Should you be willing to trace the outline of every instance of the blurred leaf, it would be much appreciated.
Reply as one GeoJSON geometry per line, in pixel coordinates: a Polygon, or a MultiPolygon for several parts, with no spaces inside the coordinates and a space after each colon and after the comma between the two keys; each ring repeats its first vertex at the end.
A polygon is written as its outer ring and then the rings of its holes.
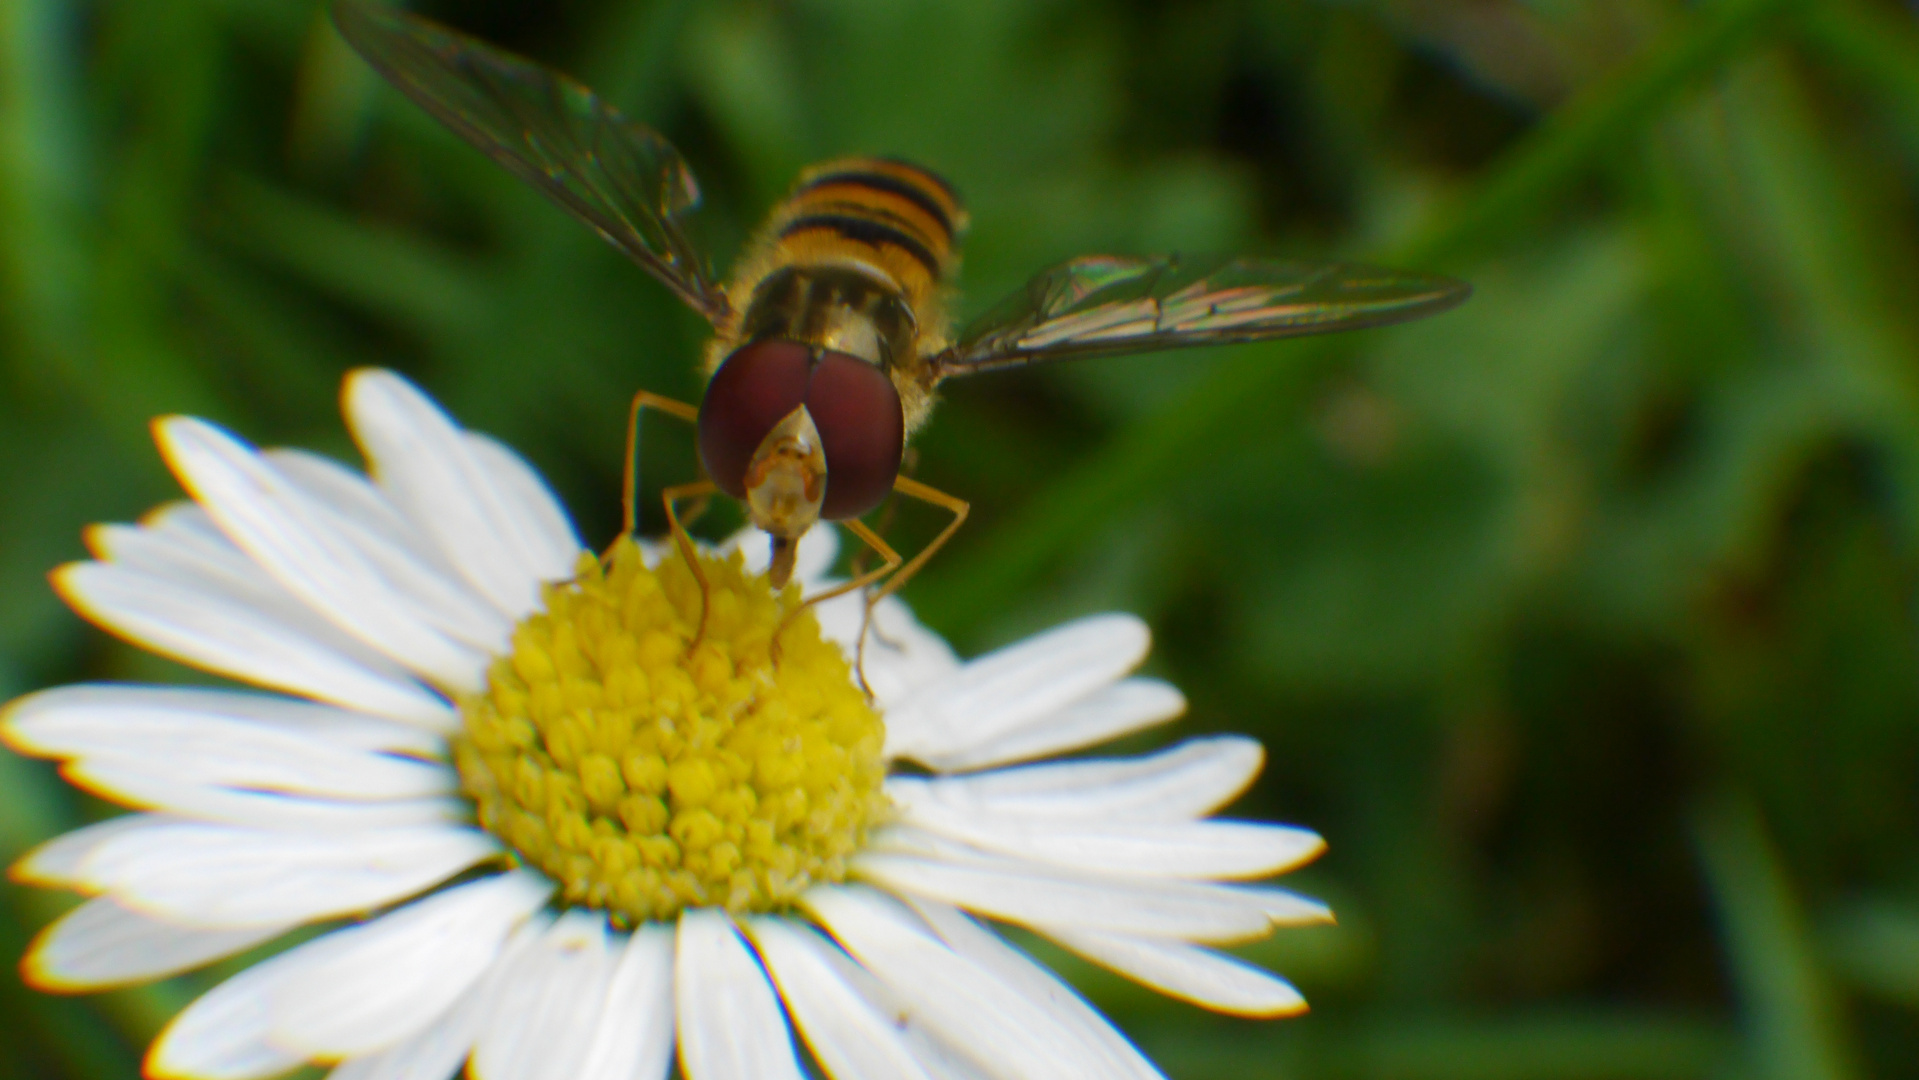
{"type": "Polygon", "coordinates": [[[51,387],[55,376],[72,378],[80,359],[88,244],[82,215],[88,193],[84,143],[78,121],[78,27],[67,5],[56,0],[24,0],[0,6],[0,295],[0,317],[7,332],[7,368],[16,387],[51,387]]]}
{"type": "Polygon", "coordinates": [[[1821,61],[1870,96],[1872,103],[1887,112],[1902,137],[1909,160],[1919,160],[1919,30],[1909,12],[1857,0],[1826,0],[1805,6],[1799,14],[1799,40],[1821,61]]]}
{"type": "Polygon", "coordinates": [[[1884,900],[1853,903],[1832,912],[1823,921],[1823,955],[1836,973],[1857,987],[1914,1010],[1919,1010],[1919,910],[1884,900]]]}
{"type": "Polygon", "coordinates": [[[1685,1080],[1720,1075],[1737,1045],[1729,1033],[1713,1024],[1688,1019],[1601,1012],[1572,1011],[1556,1014],[1479,1019],[1438,1020],[1417,1016],[1385,1016],[1363,1026],[1343,1024],[1309,1038],[1291,1031],[1237,1033],[1231,1038],[1169,1035],[1155,1040],[1147,1031],[1145,1043],[1171,1074],[1187,1080],[1313,1074],[1360,1080],[1685,1080]]]}
{"type": "Polygon", "coordinates": [[[816,155],[817,140],[799,90],[797,66],[777,28],[778,8],[764,3],[706,5],[688,29],[688,76],[744,161],[754,203],[769,204],[790,182],[797,170],[816,155]]]}
{"type": "Polygon", "coordinates": [[[235,176],[224,188],[223,238],[246,253],[263,258],[315,285],[425,334],[436,337],[477,335],[490,322],[483,268],[472,259],[427,245],[407,234],[347,219],[337,212],[251,180],[235,176]]]}
{"type": "Polygon", "coordinates": [[[1723,1069],[1736,1046],[1729,1033],[1714,1024],[1677,1018],[1607,1014],[1600,1012],[1453,1022],[1407,1020],[1376,1024],[1374,1030],[1329,1053],[1333,1072],[1401,1080],[1569,1080],[1623,1078],[1658,1080],[1713,1076],[1723,1069]]]}
{"type": "MultiPolygon", "coordinates": [[[[51,413],[34,419],[12,418],[0,430],[0,462],[5,462],[7,481],[0,488],[0,617],[0,651],[28,672],[59,670],[65,655],[79,648],[84,627],[58,600],[45,575],[59,563],[85,556],[79,532],[86,523],[104,518],[131,517],[157,489],[158,462],[151,457],[142,469],[132,470],[116,445],[107,444],[94,429],[69,414],[51,413]]],[[[146,441],[144,429],[128,434],[146,441]]]]}
{"type": "Polygon", "coordinates": [[[1706,878],[1722,923],[1731,976],[1741,997],[1749,1067],[1764,1076],[1800,1080],[1840,1080],[1857,1074],[1853,1052],[1838,1013],[1838,1003],[1814,951],[1792,886],[1755,805],[1735,795],[1718,795],[1702,805],[1694,818],[1694,829],[1706,878]]]}
{"type": "Polygon", "coordinates": [[[215,22],[193,4],[135,6],[104,35],[101,46],[114,74],[95,83],[112,96],[106,104],[133,134],[120,148],[110,182],[102,184],[88,326],[93,342],[75,379],[115,436],[137,431],[146,418],[162,412],[187,412],[221,419],[229,412],[200,367],[176,337],[167,278],[188,238],[188,224],[218,108],[219,42],[215,22]]]}
{"type": "Polygon", "coordinates": [[[295,79],[294,102],[288,121],[287,155],[295,167],[308,174],[327,175],[345,167],[364,136],[381,80],[333,29],[325,4],[314,4],[295,79]]]}
{"type": "Polygon", "coordinates": [[[1602,153],[1620,148],[1639,128],[1658,117],[1678,96],[1740,55],[1779,15],[1806,0],[1714,0],[1666,33],[1663,38],[1593,83],[1535,129],[1491,171],[1489,177],[1431,228],[1402,247],[1393,261],[1449,261],[1470,248],[1502,237],[1532,217],[1546,200],[1558,194],[1602,153]]]}
{"type": "MultiPolygon", "coordinates": [[[[1086,522],[1098,520],[1217,456],[1231,433],[1257,426],[1276,402],[1290,401],[1341,346],[1336,338],[1234,350],[1209,378],[1167,405],[1156,420],[1135,427],[1065,473],[987,541],[947,560],[938,587],[925,581],[913,595],[948,625],[963,629],[978,623],[990,611],[991,598],[1008,594],[1039,573],[1077,539],[1086,522]]],[[[1666,107],[1674,96],[1720,66],[1790,0],[1720,0],[1618,72],[1599,81],[1507,155],[1472,194],[1384,261],[1416,266],[1453,258],[1470,246],[1491,243],[1572,182],[1602,154],[1666,107]]]]}
{"type": "Polygon", "coordinates": [[[1919,334],[1909,317],[1919,295],[1884,270],[1901,269],[1877,238],[1877,226],[1898,211],[1890,200],[1882,204],[1820,134],[1820,122],[1791,72],[1770,61],[1756,64],[1728,87],[1727,129],[1737,177],[1742,177],[1755,220],[1767,227],[1749,234],[1755,254],[1765,260],[1754,267],[1762,290],[1852,419],[1883,449],[1899,495],[1895,508],[1910,535],[1919,536],[1919,435],[1909,421],[1919,413],[1919,379],[1908,359],[1919,351],[1919,334]]]}

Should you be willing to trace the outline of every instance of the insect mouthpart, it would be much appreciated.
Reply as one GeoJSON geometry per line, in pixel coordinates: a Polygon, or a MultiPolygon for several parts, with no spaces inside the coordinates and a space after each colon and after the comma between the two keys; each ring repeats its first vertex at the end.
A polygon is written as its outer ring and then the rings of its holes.
{"type": "Polygon", "coordinates": [[[744,483],[747,507],[753,524],[773,536],[773,562],[770,573],[775,588],[782,587],[790,576],[796,542],[819,519],[827,487],[827,462],[820,434],[806,406],[801,404],[780,420],[764,438],[746,468],[744,483]]]}

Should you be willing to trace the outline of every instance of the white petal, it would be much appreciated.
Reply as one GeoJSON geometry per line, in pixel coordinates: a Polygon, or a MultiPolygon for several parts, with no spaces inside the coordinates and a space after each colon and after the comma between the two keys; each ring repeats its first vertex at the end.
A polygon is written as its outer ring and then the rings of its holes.
{"type": "Polygon", "coordinates": [[[966,1057],[959,1051],[942,1040],[923,1024],[909,1022],[903,1030],[903,1037],[912,1049],[918,1062],[936,1080],[1000,1080],[999,1074],[966,1057]]]}
{"type": "Polygon", "coordinates": [[[273,1046],[267,1039],[268,994],[281,975],[291,967],[290,952],[248,968],[198,998],[172,1020],[153,1043],[147,1055],[144,1074],[157,1080],[255,1080],[284,1072],[302,1063],[298,1055],[273,1046]]]}
{"type": "Polygon", "coordinates": [[[110,564],[78,563],[61,567],[54,576],[56,586],[72,607],[90,620],[150,650],[220,674],[330,702],[357,710],[442,730],[450,726],[451,714],[444,700],[418,684],[379,673],[254,611],[218,601],[144,574],[110,564]]]}
{"type": "Polygon", "coordinates": [[[724,913],[708,907],[685,911],[678,921],[675,981],[677,1025],[681,1063],[688,1080],[801,1080],[801,1073],[784,1016],[767,975],[724,913]]]}
{"type": "Polygon", "coordinates": [[[1245,886],[1221,886],[1244,900],[1257,906],[1274,925],[1298,925],[1329,924],[1336,922],[1331,909],[1322,902],[1278,887],[1263,885],[1245,886]]]}
{"type": "Polygon", "coordinates": [[[249,447],[209,423],[173,416],[155,426],[161,449],[181,481],[214,518],[224,532],[286,588],[341,629],[441,685],[469,692],[483,685],[486,654],[451,640],[437,629],[353,542],[334,528],[330,511],[313,501],[249,447]]]}
{"type": "MultiPolygon", "coordinates": [[[[857,857],[853,865],[859,877],[891,889],[944,902],[1010,922],[1082,925],[1120,933],[1216,941],[1240,940],[1266,933],[1271,923],[1258,906],[1221,886],[1172,880],[1124,879],[1010,860],[945,853],[935,858],[870,851],[857,857]]],[[[909,829],[892,829],[885,842],[909,835],[909,829]]]]}
{"type": "Polygon", "coordinates": [[[1129,678],[1103,688],[1051,714],[1037,718],[994,739],[958,746],[946,752],[906,754],[940,771],[957,771],[989,768],[1046,757],[1105,742],[1177,718],[1186,710],[1186,699],[1173,685],[1152,678],[1129,678]]]}
{"type": "Polygon", "coordinates": [[[935,1080],[995,1080],[989,1070],[982,1070],[978,1063],[947,1043],[915,1015],[912,1007],[817,928],[787,920],[787,925],[804,930],[810,939],[819,943],[815,955],[834,971],[839,980],[851,988],[897,1033],[900,1043],[908,1049],[917,1065],[935,1080]]]}
{"type": "Polygon", "coordinates": [[[1099,1075],[1144,1080],[1166,1080],[1160,1072],[1118,1031],[1070,987],[1034,961],[955,908],[929,901],[909,901],[913,908],[954,951],[994,974],[1004,983],[1019,992],[1032,1007],[1043,1011],[1088,1048],[1088,1053],[1103,1060],[1099,1075]]]}
{"type": "Polygon", "coordinates": [[[747,929],[816,1059],[834,1080],[881,1080],[892,1077],[923,1080],[928,1077],[891,1020],[866,1001],[821,954],[824,950],[835,949],[810,931],[794,927],[775,917],[749,921],[747,929]]]}
{"type": "Polygon", "coordinates": [[[155,773],[179,782],[320,795],[346,799],[397,799],[449,794],[457,788],[456,778],[446,765],[337,747],[325,741],[244,720],[163,709],[107,710],[65,707],[56,699],[24,702],[6,714],[4,727],[10,744],[40,756],[108,760],[131,771],[155,773]]]}
{"type": "Polygon", "coordinates": [[[347,802],[213,786],[153,774],[150,765],[129,766],[124,759],[105,757],[65,765],[61,774],[76,786],[133,807],[167,812],[183,818],[263,829],[337,831],[353,831],[457,822],[467,813],[467,803],[455,796],[374,802],[347,802]]]}
{"type": "Polygon", "coordinates": [[[38,934],[22,963],[25,978],[32,986],[64,992],[91,991],[175,975],[250,948],[292,929],[293,923],[234,929],[197,929],[158,919],[125,907],[106,897],[95,897],[61,917],[38,934]]]}
{"type": "Polygon", "coordinates": [[[992,743],[1087,696],[1121,678],[1146,656],[1151,637],[1143,622],[1133,616],[1112,614],[1084,618],[972,661],[951,676],[923,688],[887,715],[887,755],[910,757],[930,763],[964,753],[968,748],[992,743]]]}
{"type": "Polygon", "coordinates": [[[498,651],[510,635],[512,619],[471,588],[435,547],[408,524],[370,482],[325,459],[297,451],[269,450],[262,455],[304,496],[303,510],[370,562],[387,584],[406,595],[415,614],[449,637],[490,654],[498,651]],[[379,512],[368,514],[361,506],[371,503],[379,512]]]}
{"type": "Polygon", "coordinates": [[[882,896],[861,888],[829,887],[810,890],[801,901],[860,963],[903,1002],[915,1018],[951,1047],[977,1059],[994,1076],[1029,1078],[1093,1075],[1094,1062],[1044,1014],[1038,1013],[998,978],[958,954],[920,928],[912,916],[882,896]]]}
{"type": "Polygon", "coordinates": [[[107,724],[125,718],[144,720],[153,716],[206,716],[236,720],[321,741],[348,750],[394,752],[434,758],[445,757],[445,740],[418,727],[299,699],[230,690],[166,686],[81,684],[41,691],[19,699],[0,712],[0,737],[11,739],[13,727],[26,722],[107,724]]]}
{"type": "Polygon", "coordinates": [[[514,502],[476,458],[460,430],[440,408],[409,383],[388,371],[362,370],[350,375],[344,392],[349,426],[370,462],[377,483],[414,526],[433,541],[468,581],[502,610],[516,616],[535,610],[540,600],[540,582],[571,575],[571,566],[556,570],[547,561],[534,529],[512,512],[514,502]]]}
{"type": "Polygon", "coordinates": [[[371,909],[410,896],[498,852],[497,844],[485,833],[461,826],[324,833],[275,832],[196,824],[179,824],[153,828],[107,840],[84,862],[85,884],[142,910],[195,926],[228,928],[313,920],[371,909]]]}
{"type": "Polygon", "coordinates": [[[578,1071],[577,1080],[664,1080],[672,1058],[674,1031],[673,1000],[674,932],[663,926],[649,923],[630,934],[614,968],[598,1023],[578,1071]]]}
{"type": "Polygon", "coordinates": [[[1263,1017],[1291,1015],[1306,1011],[1306,1000],[1290,984],[1255,967],[1221,953],[1180,942],[1141,939],[1093,932],[1041,926],[1035,928],[1070,950],[1161,992],[1211,1009],[1241,1015],[1263,1017]]]}
{"type": "Polygon", "coordinates": [[[410,678],[402,667],[379,650],[346,633],[269,575],[266,570],[227,538],[202,508],[190,503],[151,516],[140,526],[110,524],[91,526],[85,532],[88,548],[102,561],[142,573],[221,604],[248,610],[363,666],[402,680],[410,678]]]}
{"type": "Polygon", "coordinates": [[[180,822],[179,818],[157,814],[129,814],[88,825],[61,835],[43,843],[21,858],[10,870],[10,876],[17,882],[48,887],[75,887],[83,880],[85,862],[100,846],[117,837],[180,822]]]}
{"type": "Polygon", "coordinates": [[[497,489],[509,504],[509,512],[527,525],[530,537],[536,542],[543,576],[561,580],[573,574],[576,561],[584,546],[558,499],[536,470],[511,448],[484,434],[466,431],[465,439],[474,459],[493,479],[497,489]]]}
{"type": "Polygon", "coordinates": [[[189,499],[179,499],[158,505],[141,516],[137,528],[148,533],[165,535],[177,538],[195,537],[213,544],[224,550],[237,551],[219,530],[205,510],[189,499]]]}
{"type": "Polygon", "coordinates": [[[554,887],[539,875],[522,870],[478,880],[438,893],[359,926],[335,932],[297,948],[295,967],[273,987],[268,1034],[276,1044],[317,1059],[365,1054],[390,1047],[420,1031],[451,1008],[495,962],[511,931],[542,905],[554,887]]]}
{"type": "Polygon", "coordinates": [[[338,519],[353,522],[393,546],[411,552],[443,572],[457,573],[433,544],[415,528],[371,481],[353,469],[325,456],[296,448],[270,448],[262,454],[287,478],[301,487],[309,496],[330,508],[338,519]]]}
{"type": "Polygon", "coordinates": [[[1317,856],[1325,847],[1324,840],[1310,831],[1284,826],[1239,821],[1115,822],[1107,825],[961,810],[909,799],[900,804],[905,812],[903,822],[986,850],[1046,864],[1126,876],[1205,880],[1262,878],[1291,869],[1317,856]]]}
{"type": "Polygon", "coordinates": [[[334,1069],[328,1080],[449,1080],[463,1064],[476,1043],[499,990],[517,965],[517,960],[543,934],[547,919],[537,913],[515,930],[486,974],[445,1014],[414,1035],[391,1048],[369,1056],[356,1057],[334,1069]]]}
{"type": "Polygon", "coordinates": [[[1264,754],[1258,742],[1241,736],[1223,735],[1192,739],[1153,754],[1133,758],[1058,761],[961,776],[889,778],[886,791],[897,801],[926,800],[956,811],[997,813],[1057,821],[1176,821],[1202,817],[1235,798],[1259,772],[1264,754]]]}
{"type": "Polygon", "coordinates": [[[608,944],[604,914],[573,909],[562,915],[518,961],[510,975],[504,978],[476,1046],[469,1070],[476,1080],[573,1080],[598,1024],[614,962],[608,944]]]}

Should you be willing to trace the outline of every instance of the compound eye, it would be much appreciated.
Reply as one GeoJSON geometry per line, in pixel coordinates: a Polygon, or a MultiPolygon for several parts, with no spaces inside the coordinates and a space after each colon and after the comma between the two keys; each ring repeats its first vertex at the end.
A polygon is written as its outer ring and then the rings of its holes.
{"type": "Polygon", "coordinates": [[[872,364],[843,353],[826,352],[814,369],[804,402],[819,432],[827,462],[827,488],[820,516],[833,521],[859,516],[874,508],[892,488],[901,462],[905,435],[903,410],[897,391],[885,372],[872,364]]]}
{"type": "Polygon", "coordinates": [[[764,340],[746,345],[731,354],[711,378],[704,394],[698,418],[698,438],[701,457],[709,475],[723,492],[735,498],[745,499],[744,475],[753,456],[772,427],[806,400],[812,365],[808,348],[802,345],[784,340],[764,340]]]}

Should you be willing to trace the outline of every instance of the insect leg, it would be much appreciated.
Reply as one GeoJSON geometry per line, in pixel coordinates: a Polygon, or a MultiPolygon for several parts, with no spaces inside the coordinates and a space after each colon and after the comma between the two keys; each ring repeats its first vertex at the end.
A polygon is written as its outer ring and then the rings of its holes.
{"type": "MultiPolygon", "coordinates": [[[[776,644],[782,632],[805,608],[856,591],[865,589],[901,566],[903,561],[900,555],[878,535],[857,519],[847,519],[842,523],[881,558],[883,566],[859,574],[852,579],[808,597],[782,620],[775,632],[773,639],[776,644]]],[[[863,672],[863,653],[866,622],[863,618],[860,640],[856,650],[856,670],[862,689],[871,698],[871,692],[863,672]]]]}
{"type": "MultiPolygon", "coordinates": [[[[874,528],[875,532],[883,534],[889,530],[897,512],[898,502],[897,498],[887,498],[880,509],[880,516],[874,528]]],[[[857,552],[849,564],[850,574],[857,577],[865,572],[867,558],[875,552],[870,547],[857,552]]],[[[899,474],[910,474],[915,470],[918,458],[918,447],[908,446],[903,453],[899,474]]]]}
{"type": "MultiPolygon", "coordinates": [[[[949,511],[954,515],[953,519],[940,533],[878,589],[868,591],[856,653],[856,668],[863,688],[872,696],[863,671],[864,647],[874,611],[879,602],[899,589],[953,536],[965,521],[970,511],[970,503],[902,475],[895,478],[894,491],[899,495],[911,497],[949,511]]],[[[869,543],[878,541],[874,536],[869,543]]]]}
{"type": "MultiPolygon", "coordinates": [[[[898,497],[890,497],[885,500],[873,531],[882,535],[888,532],[897,513],[900,501],[898,497]]],[[[915,471],[918,463],[918,447],[908,446],[904,452],[899,474],[909,475],[915,471]]],[[[870,546],[856,553],[849,567],[851,574],[856,577],[864,573],[867,559],[873,550],[870,546]]],[[[882,630],[872,629],[872,634],[885,645],[897,651],[902,648],[901,643],[893,641],[882,630]]],[[[866,631],[862,630],[861,642],[862,650],[866,631]]]]}
{"type": "Polygon", "coordinates": [[[712,498],[714,491],[710,490],[696,496],[692,496],[693,502],[680,516],[680,523],[682,527],[689,527],[702,518],[712,504],[712,498]]]}
{"type": "Polygon", "coordinates": [[[703,641],[710,604],[710,584],[699,563],[693,543],[681,523],[674,504],[682,499],[710,497],[716,488],[711,479],[669,487],[662,492],[662,500],[673,540],[699,585],[701,594],[701,612],[695,636],[689,646],[689,653],[703,641]]]}
{"type": "Polygon", "coordinates": [[[897,476],[894,483],[894,491],[901,495],[917,499],[950,512],[954,515],[953,519],[940,533],[909,561],[888,579],[883,587],[868,598],[868,611],[881,600],[904,586],[925,564],[931,557],[947,543],[965,521],[970,511],[970,503],[904,476],[897,476]]]}
{"type": "Polygon", "coordinates": [[[630,408],[624,468],[623,503],[623,529],[619,539],[625,539],[636,535],[638,524],[638,488],[639,480],[638,443],[641,413],[644,408],[653,408],[692,423],[698,423],[698,407],[642,390],[635,395],[630,408]]]}

